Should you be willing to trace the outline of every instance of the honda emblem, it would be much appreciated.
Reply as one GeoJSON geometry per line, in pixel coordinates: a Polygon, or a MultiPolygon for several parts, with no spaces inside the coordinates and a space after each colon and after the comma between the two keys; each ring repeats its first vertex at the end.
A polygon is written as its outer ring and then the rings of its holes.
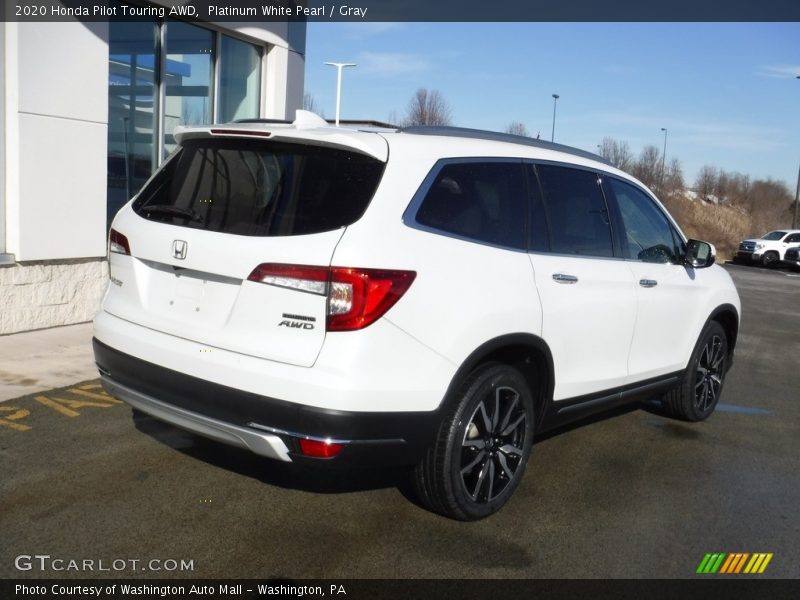
{"type": "Polygon", "coordinates": [[[174,258],[182,260],[186,258],[187,251],[188,245],[186,241],[180,240],[174,240],[172,248],[173,250],[173,256],[174,258]]]}

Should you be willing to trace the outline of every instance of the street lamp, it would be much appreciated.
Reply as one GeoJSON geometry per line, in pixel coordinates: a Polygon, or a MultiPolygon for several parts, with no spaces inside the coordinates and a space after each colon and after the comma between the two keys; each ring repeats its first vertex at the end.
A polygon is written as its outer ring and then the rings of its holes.
{"type": "MultiPolygon", "coordinates": [[[[800,205],[800,167],[798,170],[798,180],[796,190],[794,211],[792,228],[797,230],[798,224],[798,208],[800,205]]],[[[800,75],[798,75],[796,79],[800,79],[800,75]]]]}
{"type": "Polygon", "coordinates": [[[553,115],[552,129],[551,136],[551,142],[555,141],[554,140],[555,119],[556,117],[556,103],[560,96],[557,94],[552,94],[553,100],[554,98],[553,115]]]}
{"type": "Polygon", "coordinates": [[[341,92],[342,70],[345,67],[354,67],[358,65],[351,63],[345,63],[325,62],[326,65],[337,67],[337,84],[336,107],[336,116],[335,125],[339,127],[340,113],[341,92]]]}
{"type": "Polygon", "coordinates": [[[660,193],[663,194],[664,192],[663,187],[665,171],[665,158],[666,154],[667,134],[667,128],[660,128],[664,133],[664,140],[662,156],[661,175],[661,179],[659,187],[660,189],[660,193]]]}

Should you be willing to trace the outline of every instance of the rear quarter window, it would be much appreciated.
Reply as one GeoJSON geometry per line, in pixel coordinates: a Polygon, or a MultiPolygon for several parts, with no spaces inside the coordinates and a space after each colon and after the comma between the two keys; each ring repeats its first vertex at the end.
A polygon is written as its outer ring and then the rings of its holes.
{"type": "Polygon", "coordinates": [[[521,162],[489,162],[471,161],[448,163],[441,167],[416,212],[415,221],[422,226],[474,241],[512,249],[525,249],[526,197],[527,191],[524,171],[521,162]]]}
{"type": "Polygon", "coordinates": [[[133,206],[135,212],[145,219],[186,227],[247,236],[287,236],[319,233],[334,230],[354,223],[363,215],[379,184],[384,168],[382,161],[353,152],[299,144],[254,140],[206,139],[188,141],[140,194],[133,206]]]}

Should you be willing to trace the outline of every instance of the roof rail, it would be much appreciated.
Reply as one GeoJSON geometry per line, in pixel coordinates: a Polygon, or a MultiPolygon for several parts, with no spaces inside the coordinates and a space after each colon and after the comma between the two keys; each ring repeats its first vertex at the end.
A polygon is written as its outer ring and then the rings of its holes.
{"type": "MultiPolygon", "coordinates": [[[[389,123],[371,119],[340,119],[339,124],[344,126],[367,127],[379,128],[381,129],[398,130],[399,126],[389,123]]],[[[329,124],[335,124],[335,119],[326,119],[329,124]]]]}
{"type": "Polygon", "coordinates": [[[601,162],[610,166],[614,166],[606,159],[596,154],[569,146],[525,136],[475,129],[445,126],[424,126],[412,126],[401,128],[398,132],[421,135],[444,136],[504,142],[541,148],[565,153],[601,162]]]}

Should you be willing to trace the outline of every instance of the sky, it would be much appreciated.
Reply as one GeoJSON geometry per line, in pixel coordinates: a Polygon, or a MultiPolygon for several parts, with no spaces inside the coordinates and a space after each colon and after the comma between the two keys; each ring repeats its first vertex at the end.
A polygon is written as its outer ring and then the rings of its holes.
{"type": "Polygon", "coordinates": [[[305,88],[328,119],[335,117],[336,69],[323,64],[327,61],[358,63],[343,72],[341,119],[388,120],[393,113],[402,119],[415,89],[439,89],[452,110],[452,125],[502,131],[513,121],[522,122],[531,134],[550,140],[553,121],[553,94],[558,94],[554,141],[594,152],[605,136],[627,142],[636,156],[648,144],[663,149],[665,127],[667,131],[666,160],[679,159],[689,185],[704,164],[757,178],[782,180],[794,195],[800,159],[800,23],[308,23],[307,31],[305,88]]]}

